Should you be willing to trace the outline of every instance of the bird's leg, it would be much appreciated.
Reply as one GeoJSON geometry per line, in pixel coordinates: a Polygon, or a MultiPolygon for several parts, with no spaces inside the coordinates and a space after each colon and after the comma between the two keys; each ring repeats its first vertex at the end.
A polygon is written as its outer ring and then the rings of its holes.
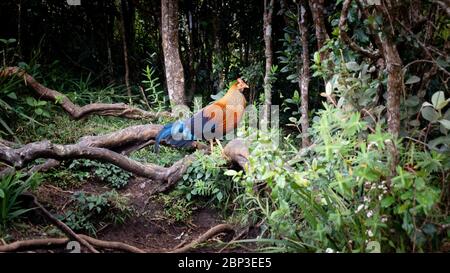
{"type": "Polygon", "coordinates": [[[213,150],[213,142],[214,144],[213,139],[210,139],[210,150],[212,154],[213,150]]]}
{"type": "Polygon", "coordinates": [[[225,154],[223,147],[218,139],[215,139],[221,151],[222,156],[225,158],[227,158],[227,156],[225,154]]]}

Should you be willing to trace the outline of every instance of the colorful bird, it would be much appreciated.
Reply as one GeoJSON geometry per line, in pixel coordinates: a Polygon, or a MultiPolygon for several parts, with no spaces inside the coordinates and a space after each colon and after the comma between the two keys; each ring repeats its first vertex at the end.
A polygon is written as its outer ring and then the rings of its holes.
{"type": "Polygon", "coordinates": [[[242,79],[238,78],[236,82],[232,84],[226,94],[220,99],[205,107],[188,119],[168,124],[160,131],[156,137],[155,152],[159,153],[159,145],[161,141],[165,142],[176,147],[186,147],[191,145],[195,140],[207,140],[211,141],[211,147],[214,140],[222,139],[224,135],[235,129],[238,125],[243,115],[246,104],[245,96],[242,93],[245,88],[250,88],[242,79]]]}

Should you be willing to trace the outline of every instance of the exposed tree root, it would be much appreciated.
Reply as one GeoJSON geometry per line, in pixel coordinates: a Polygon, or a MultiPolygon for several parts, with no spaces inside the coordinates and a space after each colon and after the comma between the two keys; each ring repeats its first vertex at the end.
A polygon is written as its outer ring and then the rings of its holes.
{"type": "MultiPolygon", "coordinates": [[[[14,252],[22,250],[31,249],[36,249],[49,247],[56,246],[65,246],[71,240],[68,238],[46,238],[44,239],[34,239],[19,241],[4,245],[0,245],[0,252],[14,252]]],[[[99,240],[83,234],[78,234],[78,236],[82,238],[88,242],[96,247],[106,249],[111,249],[124,251],[134,253],[146,253],[145,251],[136,247],[120,242],[99,240]]]]}
{"type": "MultiPolygon", "coordinates": [[[[43,248],[55,246],[65,246],[71,240],[68,238],[46,238],[44,239],[34,239],[18,241],[4,245],[0,245],[0,252],[13,252],[21,250],[43,248]]],[[[187,252],[194,248],[198,245],[205,242],[209,239],[221,233],[234,233],[234,230],[232,226],[227,224],[220,224],[214,227],[213,227],[187,245],[168,251],[168,253],[182,253],[187,252]]],[[[79,238],[98,248],[119,250],[134,253],[147,253],[145,250],[120,242],[99,240],[83,234],[76,234],[79,238]]]]}
{"type": "Polygon", "coordinates": [[[212,237],[221,233],[234,233],[234,230],[232,226],[228,224],[220,224],[218,225],[213,227],[197,238],[190,243],[182,247],[173,249],[174,250],[169,251],[169,253],[182,253],[187,252],[196,247],[197,245],[205,242],[212,237]]]}
{"type": "Polygon", "coordinates": [[[131,107],[123,103],[110,104],[100,103],[94,103],[83,106],[79,106],[75,104],[65,95],[55,90],[46,87],[41,84],[25,71],[18,67],[7,67],[0,71],[0,77],[8,77],[16,75],[23,78],[26,84],[33,88],[38,93],[39,98],[51,101],[60,104],[65,111],[74,119],[80,119],[89,115],[95,114],[98,115],[123,117],[133,119],[143,119],[147,118],[152,119],[163,116],[168,117],[172,116],[170,112],[161,112],[157,113],[149,112],[137,108],[131,107]]]}
{"type": "Polygon", "coordinates": [[[13,252],[18,251],[24,249],[30,249],[57,246],[65,245],[71,240],[68,238],[47,238],[43,239],[33,239],[20,241],[16,241],[12,243],[4,245],[0,245],[0,252],[13,252]]]}

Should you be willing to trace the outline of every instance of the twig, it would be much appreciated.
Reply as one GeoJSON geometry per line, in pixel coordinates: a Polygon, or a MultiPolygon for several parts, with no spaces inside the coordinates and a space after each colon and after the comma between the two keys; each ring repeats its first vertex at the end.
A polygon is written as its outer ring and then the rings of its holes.
{"type": "Polygon", "coordinates": [[[144,101],[149,110],[151,110],[151,108],[148,101],[146,97],[143,89],[142,86],[139,86],[139,89],[142,95],[144,101]]]}

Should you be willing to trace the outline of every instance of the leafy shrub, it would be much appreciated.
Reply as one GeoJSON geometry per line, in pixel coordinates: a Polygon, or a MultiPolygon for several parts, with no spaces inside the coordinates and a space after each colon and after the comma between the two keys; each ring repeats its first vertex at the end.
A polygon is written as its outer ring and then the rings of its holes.
{"type": "Polygon", "coordinates": [[[86,231],[94,235],[96,235],[98,223],[107,222],[111,222],[114,224],[123,224],[127,218],[131,215],[132,211],[128,205],[128,199],[119,195],[115,190],[107,192],[98,195],[94,194],[87,195],[83,192],[77,192],[73,194],[72,199],[75,204],[72,210],[68,210],[65,214],[61,216],[62,220],[71,228],[78,231],[86,231]]]}
{"type": "Polygon", "coordinates": [[[0,229],[4,228],[5,226],[13,220],[19,217],[31,209],[21,208],[21,203],[18,197],[23,193],[34,188],[41,182],[41,178],[38,174],[34,174],[25,179],[26,175],[20,173],[16,173],[3,176],[0,180],[0,229]]]}
{"type": "Polygon", "coordinates": [[[234,180],[244,186],[246,191],[235,200],[241,203],[245,211],[252,212],[254,219],[265,219],[266,228],[261,235],[270,239],[278,251],[316,251],[363,252],[370,251],[371,241],[380,243],[382,251],[399,251],[422,250],[437,239],[447,235],[440,232],[437,224],[448,220],[439,206],[441,194],[438,186],[449,175],[445,173],[450,167],[449,157],[436,151],[421,150],[413,143],[404,144],[391,138],[389,134],[383,133],[379,125],[373,133],[367,132],[367,124],[361,118],[359,113],[348,112],[327,105],[315,119],[310,133],[314,142],[313,146],[304,150],[297,151],[293,158],[288,149],[282,149],[271,144],[270,135],[262,136],[252,144],[249,168],[246,173],[232,173],[234,180]],[[402,155],[394,173],[391,168],[393,158],[390,148],[394,144],[402,155]]]}
{"type": "Polygon", "coordinates": [[[229,195],[232,185],[227,177],[223,175],[223,169],[227,161],[223,157],[218,147],[215,148],[211,154],[206,156],[201,152],[197,151],[195,154],[196,158],[188,168],[183,177],[183,180],[178,184],[177,189],[185,194],[186,199],[189,201],[194,197],[209,197],[211,201],[216,201],[220,203],[228,200],[229,195]]]}
{"type": "Polygon", "coordinates": [[[162,201],[164,208],[163,213],[164,211],[164,216],[168,218],[170,222],[181,222],[185,223],[189,221],[191,217],[193,211],[192,206],[192,202],[188,201],[182,196],[183,194],[178,191],[174,191],[167,195],[160,195],[160,200],[162,201]]]}
{"type": "Polygon", "coordinates": [[[80,160],[74,160],[68,169],[73,169],[78,170],[84,168],[93,169],[94,176],[98,178],[102,181],[106,182],[114,188],[119,189],[125,187],[128,183],[129,179],[132,175],[131,173],[127,172],[116,166],[109,163],[103,163],[85,159],[80,160]]]}

